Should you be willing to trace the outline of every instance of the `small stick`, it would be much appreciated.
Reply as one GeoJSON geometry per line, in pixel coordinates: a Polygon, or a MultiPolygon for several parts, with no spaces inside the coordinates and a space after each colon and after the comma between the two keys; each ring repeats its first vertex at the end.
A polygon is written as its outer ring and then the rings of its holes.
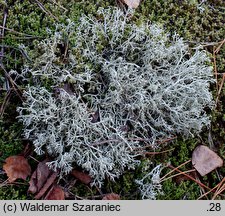
{"type": "Polygon", "coordinates": [[[161,181],[166,177],[175,171],[177,171],[175,170],[185,165],[190,162],[192,161],[190,160],[189,160],[185,162],[180,165],[179,166],[175,168],[171,171],[162,177],[160,180],[161,181]]]}
{"type": "Polygon", "coordinates": [[[57,2],[53,0],[51,0],[52,2],[61,8],[66,12],[69,10],[67,9],[61,5],[57,2]]]}
{"type": "MultiPolygon", "coordinates": [[[[169,138],[159,141],[161,140],[156,141],[158,145],[159,144],[163,144],[167,142],[171,141],[177,138],[176,136],[169,138]]],[[[152,148],[152,146],[151,145],[147,145],[143,147],[138,147],[133,150],[141,150],[147,148],[152,148]]],[[[136,140],[139,141],[151,141],[146,139],[136,138],[140,140],[136,140]]]]}
{"type": "Polygon", "coordinates": [[[22,93],[17,85],[7,72],[2,64],[0,64],[0,66],[4,72],[6,76],[10,82],[13,87],[14,90],[17,94],[21,100],[22,102],[23,100],[23,99],[21,95],[22,95],[22,93]]]}
{"type": "Polygon", "coordinates": [[[216,196],[220,195],[225,189],[225,185],[222,186],[224,187],[220,187],[222,188],[218,191],[219,192],[215,194],[212,199],[213,201],[216,197],[216,196]]]}
{"type": "Polygon", "coordinates": [[[219,183],[216,191],[212,199],[214,200],[218,194],[219,196],[220,192],[221,194],[224,189],[225,191],[225,186],[224,181],[225,183],[225,176],[222,181],[219,183]]]}
{"type": "Polygon", "coordinates": [[[13,29],[8,28],[0,25],[0,29],[3,29],[11,32],[14,33],[22,35],[29,37],[34,37],[41,38],[43,37],[31,35],[24,33],[19,32],[13,29]]]}
{"type": "MultiPolygon", "coordinates": [[[[8,14],[8,10],[6,7],[4,10],[3,25],[3,27],[1,35],[3,38],[5,35],[5,30],[6,22],[8,14]]],[[[0,64],[3,64],[4,52],[4,47],[1,47],[1,53],[0,60],[0,64]]],[[[10,88],[9,81],[6,77],[6,87],[8,91],[10,88]]]]}
{"type": "Polygon", "coordinates": [[[197,200],[199,200],[210,193],[210,192],[214,192],[212,191],[219,187],[221,186],[219,185],[221,185],[224,180],[225,182],[225,177],[222,181],[213,188],[199,197],[197,200]]]}
{"type": "Polygon", "coordinates": [[[30,154],[29,157],[30,158],[37,162],[38,163],[39,163],[41,162],[32,156],[30,154]]]}
{"type": "MultiPolygon", "coordinates": [[[[210,188],[204,184],[199,181],[198,181],[189,175],[188,175],[184,173],[182,174],[184,175],[195,182],[202,187],[207,188],[205,189],[211,190],[211,188],[210,188]]],[[[183,172],[178,169],[173,167],[174,166],[169,165],[168,167],[171,167],[169,168],[174,169],[178,172],[182,173],[183,172]]]]}
{"type": "Polygon", "coordinates": [[[221,94],[221,91],[225,81],[225,74],[223,74],[222,80],[219,88],[218,93],[216,100],[216,105],[218,103],[220,94],[221,94]]]}
{"type": "Polygon", "coordinates": [[[156,155],[166,153],[171,151],[175,149],[173,148],[171,149],[166,150],[159,152],[136,152],[136,154],[147,155],[156,155]]]}
{"type": "MultiPolygon", "coordinates": [[[[5,35],[5,28],[4,30],[6,23],[6,21],[8,13],[7,9],[4,9],[4,14],[3,23],[3,27],[1,35],[3,38],[5,35]]],[[[1,47],[1,54],[0,63],[2,63],[2,59],[4,55],[4,47],[1,47]]]]}
{"type": "Polygon", "coordinates": [[[11,88],[7,93],[7,95],[5,97],[0,109],[0,117],[4,116],[3,115],[8,102],[9,102],[11,94],[11,88]]]}
{"type": "Polygon", "coordinates": [[[57,21],[59,21],[57,17],[52,14],[51,12],[46,9],[42,3],[37,0],[34,0],[38,5],[41,9],[42,11],[48,15],[49,15],[57,21]]]}
{"type": "Polygon", "coordinates": [[[216,80],[216,89],[218,93],[218,76],[217,67],[216,60],[215,47],[213,47],[213,57],[214,71],[215,76],[216,80]]]}
{"type": "MultiPolygon", "coordinates": [[[[110,140],[105,140],[97,142],[91,144],[91,146],[96,146],[104,144],[111,142],[119,142],[123,140],[117,139],[108,139],[110,140]]],[[[126,140],[131,141],[140,141],[147,142],[151,141],[150,139],[140,138],[129,138],[126,140]]],[[[176,138],[177,137],[171,137],[173,138],[169,138],[161,141],[157,141],[159,145],[160,144],[161,144],[172,140],[176,138]]],[[[148,147],[153,147],[151,146],[144,146],[146,147],[138,148],[140,147],[133,149],[136,150],[144,149],[148,147]]]]}
{"type": "Polygon", "coordinates": [[[225,38],[223,41],[219,42],[220,44],[216,49],[216,50],[214,51],[216,55],[218,53],[225,42],[225,38]]]}
{"type": "Polygon", "coordinates": [[[197,170],[193,169],[191,170],[185,171],[181,173],[176,174],[163,179],[163,180],[159,182],[161,182],[165,181],[178,176],[181,175],[183,175],[187,173],[194,172],[197,170]]]}

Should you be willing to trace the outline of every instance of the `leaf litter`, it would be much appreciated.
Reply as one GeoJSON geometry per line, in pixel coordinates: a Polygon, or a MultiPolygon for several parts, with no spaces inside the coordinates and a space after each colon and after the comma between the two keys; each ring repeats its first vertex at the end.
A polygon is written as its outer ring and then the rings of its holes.
{"type": "Polygon", "coordinates": [[[90,183],[91,183],[92,179],[88,174],[81,171],[79,171],[75,169],[73,169],[71,174],[77,179],[81,182],[87,185],[90,183]]]}
{"type": "Polygon", "coordinates": [[[140,3],[141,0],[123,0],[123,1],[129,8],[133,8],[134,9],[138,7],[140,3]]]}
{"type": "Polygon", "coordinates": [[[28,163],[27,159],[22,156],[18,156],[12,156],[8,157],[5,161],[5,165],[4,163],[3,168],[6,173],[8,177],[8,181],[11,183],[18,179],[21,179],[26,180],[27,178],[31,173],[31,168],[29,164],[28,163]]]}
{"type": "Polygon", "coordinates": [[[55,184],[56,185],[53,185],[47,194],[44,199],[47,200],[65,200],[65,195],[64,191],[59,185],[55,184]]]}
{"type": "Polygon", "coordinates": [[[206,146],[202,145],[200,145],[194,149],[192,156],[192,164],[197,171],[198,171],[201,176],[204,176],[217,168],[223,166],[223,161],[216,153],[206,146]]]}
{"type": "Polygon", "coordinates": [[[39,199],[44,196],[44,195],[54,182],[57,177],[58,173],[51,170],[49,168],[46,164],[47,160],[45,160],[41,162],[40,161],[36,169],[33,173],[29,182],[30,186],[29,187],[28,192],[32,194],[36,194],[35,197],[35,199],[39,199]]]}

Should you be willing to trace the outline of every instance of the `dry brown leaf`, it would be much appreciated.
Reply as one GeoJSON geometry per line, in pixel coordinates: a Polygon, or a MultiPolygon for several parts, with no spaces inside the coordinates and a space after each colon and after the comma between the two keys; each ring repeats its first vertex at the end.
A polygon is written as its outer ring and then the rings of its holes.
{"type": "Polygon", "coordinates": [[[123,0],[126,5],[131,8],[135,8],[134,9],[138,7],[140,3],[140,0],[123,0]]]}
{"type": "Polygon", "coordinates": [[[39,163],[36,170],[33,173],[29,182],[30,185],[28,191],[29,192],[33,194],[34,194],[40,191],[40,190],[43,186],[52,172],[48,167],[46,164],[47,160],[43,160],[45,161],[39,162],[39,163]]]}
{"type": "Polygon", "coordinates": [[[52,173],[50,177],[48,178],[46,182],[43,186],[38,193],[38,194],[35,195],[35,199],[39,199],[43,197],[46,192],[54,182],[57,177],[57,173],[53,172],[55,173],[52,173]]]}
{"type": "Polygon", "coordinates": [[[89,175],[85,173],[74,169],[72,172],[72,175],[83,183],[85,184],[89,184],[92,180],[92,179],[89,175]]]}
{"type": "Polygon", "coordinates": [[[197,147],[196,147],[192,155],[192,163],[195,169],[199,172],[201,176],[203,176],[209,173],[215,169],[222,166],[223,165],[223,161],[216,153],[211,150],[206,146],[202,145],[201,145],[197,147]]]}
{"type": "Polygon", "coordinates": [[[26,180],[27,176],[29,176],[31,173],[31,168],[27,161],[27,159],[22,156],[10,156],[4,161],[6,162],[3,166],[3,168],[5,171],[8,177],[8,181],[10,182],[14,182],[17,179],[21,179],[26,180]]]}
{"type": "Polygon", "coordinates": [[[60,186],[56,185],[54,185],[49,191],[45,197],[45,200],[65,200],[65,194],[63,190],[60,186]]]}
{"type": "Polygon", "coordinates": [[[120,200],[120,196],[119,195],[114,193],[110,193],[110,194],[105,195],[102,200],[120,200]]]}

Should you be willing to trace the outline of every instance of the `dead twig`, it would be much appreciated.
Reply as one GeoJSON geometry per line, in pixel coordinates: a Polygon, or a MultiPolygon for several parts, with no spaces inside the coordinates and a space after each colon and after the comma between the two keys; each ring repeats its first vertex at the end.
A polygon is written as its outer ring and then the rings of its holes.
{"type": "Polygon", "coordinates": [[[201,45],[203,47],[211,46],[215,46],[221,43],[222,42],[204,42],[194,41],[190,41],[184,40],[185,43],[194,44],[201,45]]]}
{"type": "MultiPolygon", "coordinates": [[[[177,136],[173,136],[175,137],[171,137],[163,140],[158,140],[155,142],[159,145],[169,142],[177,138],[177,136]]],[[[147,148],[152,148],[153,145],[145,145],[147,146],[139,147],[138,147],[134,149],[135,151],[138,150],[143,150],[147,148]]],[[[151,140],[138,138],[136,138],[140,140],[136,140],[139,141],[148,142],[151,140]]]]}
{"type": "Polygon", "coordinates": [[[0,109],[0,117],[2,117],[4,113],[6,107],[10,99],[11,94],[11,90],[9,90],[4,98],[3,102],[0,109]]]}
{"type": "Polygon", "coordinates": [[[189,163],[190,162],[192,161],[190,160],[189,160],[185,162],[180,165],[172,170],[173,171],[168,172],[167,174],[162,177],[161,177],[160,181],[163,181],[161,180],[165,179],[165,177],[166,177],[175,171],[177,171],[175,170],[189,163]]]}
{"type": "Polygon", "coordinates": [[[222,76],[222,80],[219,86],[218,82],[219,84],[218,79],[218,74],[217,67],[216,58],[216,54],[218,54],[221,48],[225,43],[225,39],[223,40],[220,42],[219,41],[219,46],[217,48],[213,47],[213,56],[214,72],[216,80],[216,88],[217,92],[216,105],[218,104],[219,99],[221,92],[223,86],[225,81],[225,74],[224,72],[222,76]]]}
{"type": "Polygon", "coordinates": [[[217,95],[216,102],[216,106],[218,103],[221,92],[222,89],[225,81],[225,74],[223,74],[221,83],[220,84],[217,95]]]}
{"type": "Polygon", "coordinates": [[[4,72],[4,73],[6,77],[9,81],[11,84],[13,88],[13,89],[16,93],[20,99],[22,101],[23,101],[22,94],[22,93],[17,85],[14,81],[10,76],[6,70],[5,69],[3,65],[4,64],[0,64],[0,66],[4,72]]]}
{"type": "Polygon", "coordinates": [[[66,12],[69,10],[67,9],[61,5],[57,2],[53,0],[50,0],[59,7],[61,8],[66,12]]]}
{"type": "Polygon", "coordinates": [[[42,3],[37,0],[34,0],[43,12],[45,13],[57,21],[59,21],[57,17],[52,14],[51,12],[46,9],[42,3]]]}
{"type": "Polygon", "coordinates": [[[189,175],[181,171],[177,168],[175,168],[171,165],[168,165],[168,167],[172,169],[177,171],[177,172],[181,173],[185,176],[187,177],[198,184],[199,186],[203,187],[208,190],[215,191],[215,189],[212,189],[207,186],[201,182],[196,180],[196,179],[189,175]]]}
{"type": "Polygon", "coordinates": [[[213,200],[220,194],[225,190],[225,178],[223,178],[223,180],[219,183],[216,191],[213,197],[212,196],[212,200],[213,200]]]}
{"type": "MultiPolygon", "coordinates": [[[[4,37],[5,35],[5,30],[6,22],[8,14],[8,9],[6,8],[4,8],[3,22],[2,26],[3,24],[3,28],[1,33],[1,37],[4,37]]],[[[0,60],[0,64],[3,64],[4,51],[4,47],[1,47],[1,53],[0,60]]],[[[10,89],[9,84],[9,82],[7,78],[5,79],[6,85],[7,90],[8,90],[10,89]]]]}
{"type": "Polygon", "coordinates": [[[160,180],[160,183],[164,181],[168,180],[175,177],[189,173],[197,171],[194,169],[186,171],[185,171],[181,173],[175,174],[166,178],[165,178],[162,180],[160,180]]]}
{"type": "Polygon", "coordinates": [[[136,152],[136,154],[145,155],[156,155],[166,153],[174,150],[174,148],[166,150],[159,152],[136,152]]]}
{"type": "MultiPolygon", "coordinates": [[[[5,28],[4,30],[5,27],[8,14],[8,12],[7,8],[4,9],[3,24],[3,28],[1,33],[1,37],[4,37],[5,35],[5,28]]],[[[4,55],[4,47],[1,47],[1,57],[0,55],[1,59],[0,57],[0,63],[2,63],[2,59],[4,55]]]]}
{"type": "Polygon", "coordinates": [[[0,26],[0,29],[3,29],[8,31],[12,33],[17,33],[15,34],[23,35],[29,37],[33,37],[42,38],[44,37],[36,36],[32,35],[20,32],[16,31],[17,30],[12,29],[2,26],[0,26]]]}
{"type": "MultiPolygon", "coordinates": [[[[223,180],[213,188],[199,197],[197,200],[199,200],[210,193],[213,192],[213,191],[221,186],[224,181],[225,183],[225,178],[223,178],[223,180]]],[[[217,192],[216,190],[215,194],[217,192]]]]}
{"type": "MultiPolygon", "coordinates": [[[[109,143],[112,142],[120,142],[124,140],[120,139],[107,139],[109,140],[105,140],[97,142],[92,143],[91,146],[96,146],[109,143]]],[[[139,138],[129,138],[126,140],[130,141],[134,141],[147,142],[151,142],[151,139],[139,138]]],[[[161,140],[156,141],[158,145],[159,144],[162,144],[170,141],[176,138],[177,137],[173,137],[163,140],[159,141],[161,140]]],[[[148,146],[140,147],[133,149],[135,151],[145,149],[153,146],[151,145],[148,146]]]]}
{"type": "Polygon", "coordinates": [[[216,58],[215,47],[213,47],[213,59],[214,71],[216,82],[216,89],[218,93],[218,74],[217,69],[216,58]]]}
{"type": "Polygon", "coordinates": [[[29,57],[25,50],[23,48],[10,46],[6,45],[1,45],[0,43],[0,47],[5,48],[13,49],[19,51],[24,58],[31,62],[32,61],[29,57]]]}
{"type": "Polygon", "coordinates": [[[220,50],[223,45],[224,43],[225,45],[225,39],[223,40],[220,42],[219,41],[219,45],[214,52],[215,52],[216,55],[220,50]]]}

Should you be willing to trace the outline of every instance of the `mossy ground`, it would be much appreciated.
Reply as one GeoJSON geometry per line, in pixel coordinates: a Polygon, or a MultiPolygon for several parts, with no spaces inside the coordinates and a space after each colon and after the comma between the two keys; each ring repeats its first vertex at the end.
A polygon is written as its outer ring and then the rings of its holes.
{"type": "MultiPolygon", "coordinates": [[[[46,28],[54,30],[56,22],[65,22],[67,18],[77,22],[82,13],[95,15],[99,7],[117,6],[115,1],[90,0],[90,1],[75,0],[71,1],[57,1],[58,5],[48,1],[41,1],[46,10],[44,12],[34,1],[24,0],[19,0],[15,1],[0,1],[0,22],[3,22],[4,11],[7,15],[6,27],[15,31],[6,30],[4,37],[0,39],[0,45],[4,47],[4,56],[2,61],[7,71],[11,69],[19,71],[24,62],[28,59],[20,50],[19,45],[23,44],[28,47],[30,51],[34,50],[36,43],[46,37],[47,37],[46,28]]],[[[210,0],[206,3],[199,6],[200,1],[194,0],[190,1],[186,0],[144,0],[137,9],[133,18],[134,22],[156,22],[161,24],[167,31],[172,33],[177,32],[188,43],[192,46],[203,45],[205,49],[211,53],[219,44],[224,38],[225,33],[224,24],[224,17],[225,9],[224,1],[220,0],[210,0]]],[[[60,180],[60,184],[68,191],[69,197],[73,198],[78,197],[101,198],[101,193],[104,194],[113,192],[120,194],[122,199],[140,199],[140,195],[134,182],[134,179],[139,179],[145,175],[144,167],[147,165],[151,168],[160,163],[166,163],[170,162],[174,167],[178,166],[191,158],[192,151],[199,144],[206,144],[212,148],[225,160],[225,113],[224,109],[225,93],[225,88],[223,85],[217,107],[212,113],[212,125],[210,130],[206,129],[200,136],[186,140],[179,138],[172,144],[169,143],[161,148],[160,151],[173,148],[173,150],[162,154],[143,157],[141,165],[134,171],[127,170],[121,177],[114,182],[106,179],[104,187],[100,189],[96,188],[91,188],[78,182],[73,185],[73,181],[70,177],[60,180]]],[[[12,90],[8,102],[4,103],[7,93],[5,89],[5,75],[0,67],[0,101],[2,109],[0,123],[0,158],[1,168],[3,162],[8,156],[18,154],[24,149],[25,141],[21,138],[22,126],[17,122],[16,115],[16,108],[21,102],[16,93],[12,90]]],[[[201,190],[198,184],[188,179],[179,181],[176,177],[163,182],[163,195],[159,195],[157,199],[197,199],[200,195],[201,190]]],[[[3,182],[7,179],[6,175],[0,174],[0,199],[28,199],[27,191],[28,183],[3,186],[3,182]]],[[[220,182],[221,177],[225,176],[225,167],[211,173],[205,177],[200,179],[201,182],[211,188],[220,182]]],[[[216,55],[217,72],[223,74],[225,67],[225,44],[216,55]]],[[[190,163],[180,169],[185,170],[193,169],[190,163]]],[[[214,85],[212,89],[215,99],[218,92],[214,85]]],[[[171,170],[168,168],[164,168],[163,174],[171,170]]],[[[22,91],[23,84],[18,81],[18,84],[22,91]]],[[[222,76],[218,76],[219,83],[222,76]]],[[[210,200],[211,195],[207,196],[210,200]]],[[[46,85],[50,84],[46,81],[46,85]]]]}

